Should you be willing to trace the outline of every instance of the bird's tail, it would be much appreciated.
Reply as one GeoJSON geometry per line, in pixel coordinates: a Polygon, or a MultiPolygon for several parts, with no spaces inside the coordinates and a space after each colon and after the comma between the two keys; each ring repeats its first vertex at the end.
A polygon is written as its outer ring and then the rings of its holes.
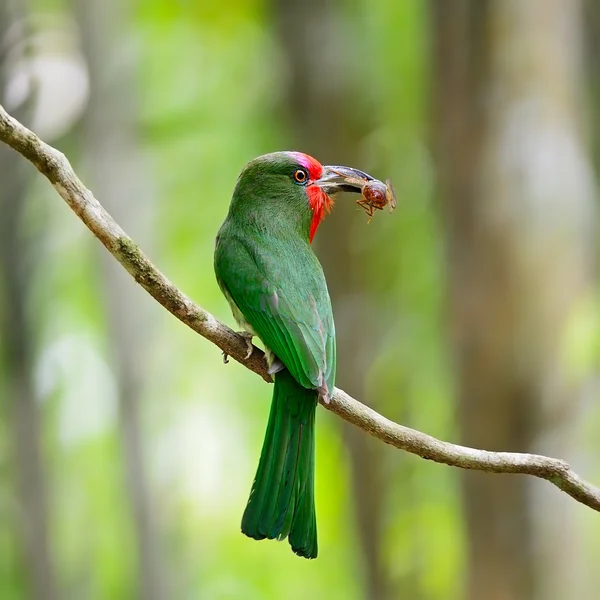
{"type": "Polygon", "coordinates": [[[318,549],[314,499],[315,417],[317,402],[317,391],[304,388],[296,382],[288,370],[284,369],[275,375],[274,391],[268,424],[258,467],[249,498],[242,520],[242,533],[257,540],[277,538],[281,540],[287,537],[294,553],[307,558],[316,558],[318,549]]]}

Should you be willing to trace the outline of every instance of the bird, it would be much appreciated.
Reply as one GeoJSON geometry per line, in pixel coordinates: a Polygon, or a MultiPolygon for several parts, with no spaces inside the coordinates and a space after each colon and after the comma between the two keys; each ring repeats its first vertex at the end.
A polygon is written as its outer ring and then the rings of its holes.
{"type": "Polygon", "coordinates": [[[256,540],[287,538],[293,553],[308,559],[316,558],[318,553],[317,527],[314,494],[315,462],[315,419],[318,400],[329,403],[334,389],[336,366],[336,346],[333,313],[323,269],[311,246],[319,226],[334,204],[333,196],[341,191],[361,193],[363,183],[374,179],[361,170],[341,166],[324,166],[313,157],[298,151],[283,151],[258,156],[244,167],[236,183],[227,215],[217,234],[214,257],[214,266],[217,282],[248,342],[250,356],[252,349],[251,337],[256,336],[263,342],[269,373],[275,382],[267,427],[258,466],[241,524],[242,533],[256,540]]]}

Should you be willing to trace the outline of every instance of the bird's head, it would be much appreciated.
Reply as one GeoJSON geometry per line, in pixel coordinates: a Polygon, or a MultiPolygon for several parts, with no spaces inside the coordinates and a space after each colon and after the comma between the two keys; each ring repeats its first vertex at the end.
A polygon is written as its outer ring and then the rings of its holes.
{"type": "Polygon", "coordinates": [[[239,177],[232,200],[231,211],[243,210],[250,216],[257,216],[258,211],[263,221],[266,215],[280,224],[291,223],[299,228],[302,234],[306,234],[311,243],[319,225],[334,205],[332,196],[341,191],[361,193],[363,183],[374,179],[370,175],[357,169],[341,166],[325,166],[309,155],[300,152],[286,151],[259,156],[246,165],[239,177]]]}

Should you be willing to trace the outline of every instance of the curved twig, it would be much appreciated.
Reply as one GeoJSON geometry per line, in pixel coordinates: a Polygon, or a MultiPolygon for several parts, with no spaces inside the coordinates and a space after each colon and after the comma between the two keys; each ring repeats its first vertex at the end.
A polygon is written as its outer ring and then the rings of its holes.
{"type": "MultiPolygon", "coordinates": [[[[182,322],[219,347],[222,351],[262,377],[266,381],[271,381],[262,350],[255,348],[250,358],[246,359],[247,345],[244,339],[197,305],[174,285],[156,268],[133,240],[125,233],[81,182],[63,154],[45,143],[0,107],[0,139],[30,161],[52,184],[59,194],[96,237],[150,295],[182,322]]],[[[395,423],[336,388],[329,404],[325,408],[377,438],[395,447],[433,461],[461,468],[498,473],[516,473],[530,475],[547,480],[578,501],[600,512],[600,489],[584,481],[562,460],[539,455],[479,450],[442,441],[426,434],[395,423]]]]}

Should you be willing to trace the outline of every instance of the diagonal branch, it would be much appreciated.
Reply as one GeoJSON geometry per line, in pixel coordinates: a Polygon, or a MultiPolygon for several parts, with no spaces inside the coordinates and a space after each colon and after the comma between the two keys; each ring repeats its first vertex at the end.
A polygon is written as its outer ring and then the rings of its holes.
{"type": "MultiPolygon", "coordinates": [[[[197,305],[166,278],[150,261],[133,240],[125,233],[81,182],[62,153],[40,140],[37,136],[12,117],[0,105],[0,139],[30,161],[51,183],[63,199],[106,248],[150,295],[182,322],[219,347],[222,351],[262,377],[266,381],[271,382],[262,351],[255,347],[251,357],[246,360],[247,348],[246,340],[197,305]]],[[[584,481],[563,460],[532,454],[484,451],[449,443],[393,422],[336,388],[330,403],[325,408],[377,438],[395,447],[433,461],[461,468],[498,473],[516,473],[530,475],[547,480],[578,501],[600,512],[600,489],[584,481]]]]}

